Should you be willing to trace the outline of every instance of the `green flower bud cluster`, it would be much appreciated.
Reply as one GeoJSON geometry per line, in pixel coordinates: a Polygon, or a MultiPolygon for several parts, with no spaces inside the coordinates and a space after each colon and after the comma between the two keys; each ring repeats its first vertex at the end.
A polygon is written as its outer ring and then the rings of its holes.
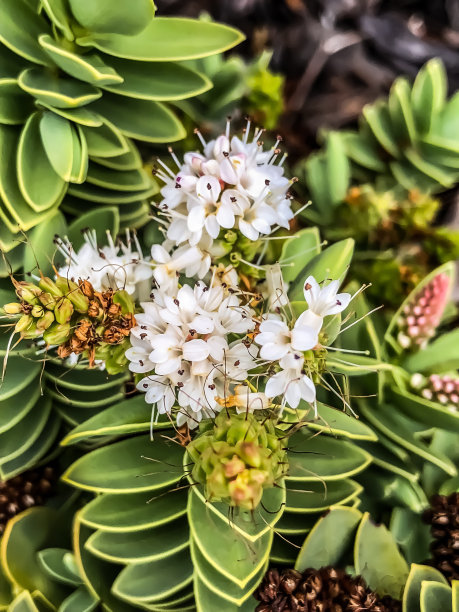
{"type": "Polygon", "coordinates": [[[211,501],[223,501],[234,507],[250,510],[255,509],[260,502],[264,489],[275,485],[287,471],[287,454],[272,422],[268,420],[261,422],[252,414],[228,414],[223,410],[209,426],[188,445],[187,450],[194,464],[191,476],[193,480],[204,486],[206,498],[211,501]]]}
{"type": "Polygon", "coordinates": [[[19,316],[15,326],[15,332],[20,333],[22,338],[27,339],[43,338],[47,344],[58,345],[67,341],[71,334],[71,326],[70,321],[75,313],[86,313],[89,306],[89,301],[77,284],[62,277],[58,277],[55,281],[47,277],[42,277],[37,284],[24,281],[20,282],[12,279],[19,302],[5,304],[2,309],[5,314],[13,316],[19,316]]]}
{"type": "Polygon", "coordinates": [[[327,351],[324,347],[319,349],[309,350],[304,353],[304,363],[303,370],[306,375],[310,377],[313,382],[317,385],[321,383],[321,375],[326,370],[327,364],[326,365],[327,351]]]}

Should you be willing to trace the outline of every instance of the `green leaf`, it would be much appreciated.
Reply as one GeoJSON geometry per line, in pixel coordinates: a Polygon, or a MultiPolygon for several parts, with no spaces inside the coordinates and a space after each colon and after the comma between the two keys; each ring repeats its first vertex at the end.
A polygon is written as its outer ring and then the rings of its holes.
{"type": "Polygon", "coordinates": [[[84,242],[84,238],[82,234],[82,230],[89,228],[96,231],[97,240],[99,245],[106,244],[107,238],[106,232],[109,231],[114,238],[119,232],[119,216],[117,207],[106,207],[96,208],[90,212],[82,215],[71,224],[68,229],[68,237],[75,250],[78,250],[84,242]]]}
{"type": "Polygon", "coordinates": [[[420,561],[429,557],[429,546],[431,539],[429,526],[423,522],[420,516],[405,508],[395,507],[392,513],[390,524],[390,530],[399,547],[400,547],[408,563],[420,561]]]}
{"type": "Polygon", "coordinates": [[[39,109],[46,109],[51,111],[56,114],[77,124],[88,127],[99,127],[103,125],[102,118],[94,112],[85,107],[80,107],[69,109],[57,108],[53,106],[37,100],[35,103],[39,109]]]}
{"type": "Polygon", "coordinates": [[[93,35],[77,39],[77,43],[83,46],[93,46],[111,55],[128,59],[144,61],[180,61],[204,57],[225,51],[243,41],[244,37],[240,32],[226,25],[183,18],[155,17],[141,33],[134,36],[125,36],[117,34],[111,34],[103,36],[93,35]]]}
{"type": "Polygon", "coordinates": [[[426,582],[432,582],[438,584],[447,585],[447,581],[439,571],[433,567],[415,564],[412,564],[406,583],[405,589],[403,595],[403,612],[421,612],[420,600],[422,585],[426,582]]]}
{"type": "Polygon", "coordinates": [[[327,139],[325,149],[325,155],[327,179],[327,186],[331,203],[334,206],[340,204],[345,198],[350,182],[350,165],[346,154],[344,141],[339,132],[330,132],[327,139]]]}
{"type": "Polygon", "coordinates": [[[371,521],[368,512],[363,517],[355,538],[354,561],[356,574],[362,575],[369,587],[381,596],[388,595],[400,600],[409,570],[408,565],[400,553],[392,536],[384,525],[377,526],[371,521]]]}
{"type": "Polygon", "coordinates": [[[373,430],[360,420],[347,414],[341,410],[328,406],[318,401],[318,419],[306,419],[307,409],[303,415],[304,401],[299,406],[300,413],[287,408],[285,409],[284,416],[291,422],[298,422],[298,416],[301,416],[303,425],[306,430],[319,431],[336,436],[341,436],[355,440],[362,440],[375,441],[378,439],[373,430]]]}
{"type": "Polygon", "coordinates": [[[183,450],[178,445],[167,440],[161,436],[157,436],[153,443],[148,436],[137,436],[95,450],[81,457],[67,469],[62,478],[65,481],[76,487],[99,492],[118,493],[149,491],[175,483],[184,475],[181,465],[183,450]]]}
{"type": "Polygon", "coordinates": [[[453,612],[459,612],[459,581],[457,580],[453,580],[451,584],[452,592],[452,600],[453,612]]]}
{"type": "Polygon", "coordinates": [[[113,594],[123,600],[130,602],[134,599],[138,603],[151,603],[158,602],[180,591],[192,581],[193,567],[188,551],[182,551],[163,560],[129,565],[120,572],[113,585],[112,590],[113,594]]]}
{"type": "Polygon", "coordinates": [[[306,435],[301,431],[288,438],[288,457],[289,469],[286,478],[287,486],[290,486],[290,481],[332,481],[352,476],[365,469],[371,461],[371,455],[349,442],[342,440],[337,440],[324,435],[306,435]]]}
{"type": "Polygon", "coordinates": [[[68,41],[74,41],[74,36],[71,27],[70,17],[67,4],[67,0],[41,0],[41,4],[52,22],[64,33],[65,37],[68,41]]]}
{"type": "Polygon", "coordinates": [[[416,482],[380,469],[371,467],[360,475],[359,481],[363,486],[366,497],[385,506],[399,506],[409,509],[418,514],[422,512],[428,504],[428,501],[422,487],[416,482]]]}
{"type": "Polygon", "coordinates": [[[441,111],[445,101],[447,87],[446,74],[442,61],[439,59],[432,59],[424,65],[418,73],[412,88],[411,97],[412,107],[417,127],[422,133],[428,133],[431,128],[433,120],[436,114],[441,111]]]}
{"type": "Polygon", "coordinates": [[[308,535],[299,552],[295,565],[296,570],[303,572],[308,568],[320,569],[325,566],[337,566],[343,555],[347,550],[353,540],[356,528],[362,517],[362,513],[353,508],[345,507],[332,508],[326,515],[319,519],[308,535]]]}
{"type": "Polygon", "coordinates": [[[373,140],[368,137],[363,131],[358,133],[350,132],[342,132],[341,135],[343,139],[347,156],[352,160],[363,167],[378,173],[384,173],[386,168],[385,164],[380,157],[378,149],[373,140]]]}
{"type": "Polygon", "coordinates": [[[88,31],[97,33],[134,35],[140,33],[153,18],[155,13],[155,6],[152,0],[130,0],[129,4],[120,3],[114,4],[109,0],[92,0],[90,4],[85,0],[68,0],[72,12],[76,20],[88,31]]]}
{"type": "Polygon", "coordinates": [[[39,608],[35,604],[29,591],[23,591],[13,600],[8,608],[8,612],[39,612],[39,608]]]}
{"type": "Polygon", "coordinates": [[[429,135],[429,140],[444,142],[451,150],[457,152],[458,150],[458,145],[457,140],[459,133],[459,123],[457,115],[459,104],[459,96],[457,91],[446,104],[443,110],[439,115],[435,116],[431,131],[429,135]]]}
{"type": "Polygon", "coordinates": [[[157,187],[156,183],[151,182],[149,187],[142,191],[127,191],[111,190],[95,186],[85,182],[84,184],[74,185],[70,185],[68,191],[69,195],[94,203],[108,204],[110,205],[131,204],[148,198],[157,193],[157,187]]]}
{"type": "Polygon", "coordinates": [[[431,372],[435,371],[440,372],[457,369],[459,366],[459,329],[456,329],[441,336],[416,353],[408,356],[403,362],[403,367],[410,372],[431,372]]]}
{"type": "Polygon", "coordinates": [[[86,180],[90,183],[104,188],[122,191],[144,190],[150,188],[152,184],[152,180],[148,175],[145,170],[141,169],[129,170],[114,170],[100,166],[96,164],[90,164],[88,171],[86,180]]]}
{"type": "Polygon", "coordinates": [[[428,581],[422,583],[420,597],[420,606],[421,612],[452,612],[452,592],[450,587],[446,585],[428,581]]]}
{"type": "Polygon", "coordinates": [[[410,98],[411,90],[410,86],[406,78],[401,77],[396,79],[391,88],[388,100],[388,108],[393,127],[399,140],[403,143],[413,142],[416,138],[416,133],[410,98]]]}
{"type": "Polygon", "coordinates": [[[326,160],[323,154],[316,153],[309,156],[304,165],[306,183],[310,192],[313,205],[317,210],[318,214],[318,219],[325,223],[331,219],[332,209],[332,204],[328,188],[327,177],[327,167],[326,160]]]}
{"type": "Polygon", "coordinates": [[[88,165],[89,159],[87,142],[82,129],[80,125],[75,125],[72,131],[72,140],[73,152],[72,156],[73,160],[70,176],[70,182],[79,184],[84,182],[87,177],[88,165]]]}
{"type": "Polygon", "coordinates": [[[3,567],[6,575],[16,588],[25,589],[32,591],[38,588],[49,601],[57,606],[68,592],[65,588],[51,580],[39,564],[36,553],[45,546],[53,546],[55,541],[59,538],[59,526],[57,522],[58,516],[55,510],[45,507],[36,507],[27,510],[9,520],[2,538],[0,552],[3,567]]]}
{"type": "Polygon", "coordinates": [[[122,78],[124,82],[117,84],[102,84],[103,88],[113,93],[138,99],[164,101],[180,100],[201,94],[212,88],[212,83],[207,76],[181,64],[170,62],[141,62],[117,58],[110,58],[110,64],[122,78]]]}
{"type": "MultiPolygon", "coordinates": [[[[29,378],[29,382],[38,385],[34,391],[33,389],[22,403],[20,407],[18,407],[17,397],[14,394],[10,397],[1,401],[0,406],[0,433],[2,434],[11,429],[21,421],[32,410],[40,396],[39,382],[38,377],[29,378]]],[[[19,358],[14,356],[15,357],[10,357],[9,361],[19,358]]],[[[29,372],[25,371],[25,375],[28,379],[29,372]]],[[[23,359],[19,357],[23,363],[23,359]]]]}
{"type": "Polygon", "coordinates": [[[362,487],[357,483],[349,479],[337,480],[326,483],[306,482],[290,481],[286,483],[287,497],[285,510],[294,513],[306,514],[320,512],[327,510],[330,506],[346,504],[355,498],[362,491],[362,487]]]}
{"type": "Polygon", "coordinates": [[[41,369],[41,364],[18,357],[12,357],[7,361],[6,373],[5,377],[0,388],[0,403],[10,398],[25,390],[29,386],[39,373],[41,369]]]}
{"type": "Polygon", "coordinates": [[[29,115],[33,112],[33,100],[26,94],[22,90],[18,85],[17,80],[13,78],[0,78],[0,123],[10,125],[19,125],[24,123],[29,115]]]}
{"type": "Polygon", "coordinates": [[[67,186],[66,182],[54,171],[43,146],[40,134],[40,123],[41,113],[37,112],[30,116],[21,133],[17,151],[17,171],[19,187],[23,196],[33,210],[40,212],[60,203],[65,193],[67,186]]]}
{"type": "Polygon", "coordinates": [[[197,547],[208,563],[229,580],[236,584],[240,589],[244,589],[253,577],[258,573],[268,560],[273,536],[272,531],[268,531],[254,542],[250,542],[250,553],[248,547],[248,542],[240,533],[235,530],[229,522],[223,523],[198,496],[192,494],[189,496],[188,515],[191,535],[197,547]]]}
{"type": "Polygon", "coordinates": [[[196,576],[195,579],[194,586],[196,600],[197,612],[207,612],[211,610],[218,610],[226,612],[253,612],[257,602],[252,598],[244,602],[242,606],[236,604],[232,604],[211,590],[204,584],[200,578],[196,576]]]}
{"type": "Polygon", "coordinates": [[[459,413],[453,412],[446,407],[439,403],[431,401],[408,391],[392,387],[388,389],[393,404],[406,415],[411,418],[423,423],[429,427],[442,427],[457,432],[459,431],[459,413]]]}
{"type": "Polygon", "coordinates": [[[130,139],[125,139],[129,147],[129,151],[120,155],[108,158],[100,157],[92,157],[91,161],[105,167],[116,170],[134,170],[142,168],[142,161],[137,148],[130,139]]]}
{"type": "Polygon", "coordinates": [[[320,235],[317,227],[307,228],[302,229],[292,236],[286,239],[282,246],[282,252],[279,260],[282,265],[282,275],[285,282],[289,283],[295,280],[306,264],[316,255],[320,254],[320,235]]]}
{"type": "Polygon", "coordinates": [[[108,157],[115,157],[123,154],[129,151],[129,147],[127,139],[121,133],[118,128],[106,119],[101,117],[103,124],[99,127],[83,127],[83,132],[87,142],[89,155],[103,158],[108,157]]]}
{"type": "Polygon", "coordinates": [[[97,86],[111,85],[118,84],[123,82],[123,77],[119,75],[113,67],[106,64],[99,55],[93,54],[78,55],[58,45],[52,37],[47,35],[43,35],[38,38],[40,44],[55,64],[69,75],[75,78],[97,86]]]}
{"type": "Polygon", "coordinates": [[[251,597],[254,590],[259,584],[267,568],[267,562],[260,569],[243,588],[239,586],[219,572],[214,565],[207,560],[193,540],[190,541],[190,550],[194,568],[197,575],[204,585],[219,597],[233,605],[240,606],[251,597]]]}
{"type": "Polygon", "coordinates": [[[53,258],[56,248],[53,241],[56,234],[63,236],[66,232],[67,226],[63,214],[58,211],[30,231],[27,237],[27,243],[24,250],[23,267],[25,272],[40,272],[46,275],[51,274],[53,270],[52,266],[53,258]]]}
{"type": "Polygon", "coordinates": [[[428,177],[442,186],[447,188],[452,186],[455,182],[457,177],[457,171],[442,167],[438,164],[431,163],[422,157],[418,152],[413,149],[406,149],[405,154],[407,159],[419,172],[424,173],[428,177]]]}
{"type": "MultiPolygon", "coordinates": [[[[399,405],[391,405],[381,404],[376,408],[362,402],[359,406],[362,414],[370,423],[390,439],[411,452],[436,465],[452,476],[456,475],[457,471],[454,465],[450,459],[439,452],[434,452],[424,443],[417,438],[410,427],[412,423],[407,417],[400,413],[399,405]]],[[[432,426],[436,425],[434,420],[432,426]]]]}
{"type": "Polygon", "coordinates": [[[60,108],[73,108],[86,105],[96,100],[102,96],[102,92],[91,84],[68,77],[59,76],[58,79],[53,73],[41,68],[30,68],[21,72],[18,78],[18,84],[26,92],[47,104],[60,108]]]}
{"type": "Polygon", "coordinates": [[[47,155],[49,161],[55,172],[66,182],[70,180],[73,164],[73,139],[78,137],[73,132],[72,124],[67,120],[51,112],[45,111],[41,117],[40,122],[40,132],[43,146],[47,155]]]}
{"type": "Polygon", "coordinates": [[[393,157],[398,158],[400,154],[396,136],[394,132],[387,105],[383,100],[379,100],[370,105],[366,105],[363,109],[363,115],[374,136],[382,148],[393,157]]]}
{"type": "Polygon", "coordinates": [[[298,276],[298,281],[291,288],[289,292],[289,298],[293,301],[303,299],[303,283],[310,274],[319,282],[325,281],[329,279],[338,280],[342,280],[346,273],[353,255],[354,247],[354,241],[351,239],[347,239],[338,242],[327,248],[309,262],[306,265],[298,276]]]}
{"type": "Polygon", "coordinates": [[[0,7],[0,41],[15,53],[28,60],[37,64],[50,65],[49,59],[43,51],[37,41],[38,35],[49,32],[49,27],[45,20],[35,11],[31,7],[25,0],[2,0],[0,7]]]}
{"type": "Polygon", "coordinates": [[[161,560],[187,548],[189,543],[189,532],[186,523],[181,518],[176,521],[167,523],[167,527],[162,525],[156,528],[150,528],[133,532],[124,532],[118,533],[102,531],[97,531],[86,541],[86,548],[95,555],[110,562],[119,563],[140,563],[161,560]]]}
{"type": "Polygon", "coordinates": [[[75,586],[75,587],[81,585],[82,581],[79,575],[70,570],[64,562],[64,557],[69,554],[70,554],[67,549],[59,548],[47,548],[39,552],[37,556],[40,566],[56,581],[66,585],[75,586]]]}
{"type": "Polygon", "coordinates": [[[187,490],[178,488],[159,493],[154,497],[149,493],[139,493],[119,495],[112,495],[108,494],[100,495],[84,506],[80,514],[81,521],[93,529],[98,529],[105,532],[120,533],[128,533],[166,525],[168,522],[183,516],[186,512],[187,498],[187,490]]]}
{"type": "Polygon", "coordinates": [[[91,594],[85,586],[82,586],[77,589],[62,602],[59,608],[59,612],[91,612],[97,609],[99,601],[91,594]]]}
{"type": "Polygon", "coordinates": [[[186,132],[182,124],[170,110],[161,103],[150,100],[131,99],[123,105],[116,95],[108,93],[103,98],[93,105],[94,109],[113,123],[124,134],[129,137],[148,142],[171,142],[182,139],[186,136],[186,132]]]}

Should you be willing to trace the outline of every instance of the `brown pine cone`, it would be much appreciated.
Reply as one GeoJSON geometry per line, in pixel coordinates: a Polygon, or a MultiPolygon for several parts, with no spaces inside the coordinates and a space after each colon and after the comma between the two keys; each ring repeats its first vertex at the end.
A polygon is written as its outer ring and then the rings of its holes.
{"type": "Polygon", "coordinates": [[[16,515],[24,510],[33,506],[41,505],[49,498],[52,493],[57,477],[53,468],[49,467],[38,468],[24,473],[4,482],[0,481],[0,535],[4,532],[7,522],[16,515]]]}
{"type": "Polygon", "coordinates": [[[325,567],[318,570],[308,569],[301,574],[295,570],[288,569],[281,572],[275,569],[268,570],[261,584],[254,595],[259,602],[255,612],[401,612],[401,603],[389,597],[379,598],[377,594],[370,590],[361,576],[353,577],[347,574],[343,570],[330,567],[325,567]]]}
{"type": "Polygon", "coordinates": [[[431,507],[424,512],[423,518],[425,522],[431,525],[431,532],[433,539],[430,548],[433,558],[427,562],[441,571],[449,581],[459,579],[459,493],[455,492],[448,496],[442,495],[436,495],[431,498],[431,507]]]}

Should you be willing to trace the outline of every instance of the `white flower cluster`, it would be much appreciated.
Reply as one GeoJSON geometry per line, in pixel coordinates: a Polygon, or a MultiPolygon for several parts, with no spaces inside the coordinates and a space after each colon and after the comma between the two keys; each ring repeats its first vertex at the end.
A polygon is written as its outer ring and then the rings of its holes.
{"type": "Polygon", "coordinates": [[[126,243],[119,241],[115,244],[109,230],[107,236],[108,245],[99,247],[95,230],[87,230],[84,234],[84,242],[78,251],[75,251],[71,243],[66,239],[55,238],[57,248],[65,257],[66,264],[58,269],[58,274],[75,281],[80,279],[89,281],[96,291],[105,291],[109,289],[118,290],[124,289],[135,300],[146,300],[150,294],[153,275],[153,267],[149,262],[144,260],[141,247],[135,234],[132,239],[130,233],[126,231],[126,243]]]}
{"type": "Polygon", "coordinates": [[[156,407],[156,414],[170,414],[176,400],[180,408],[177,418],[177,426],[188,424],[190,428],[196,427],[202,418],[215,416],[222,406],[217,400],[228,395],[233,384],[245,380],[249,371],[255,364],[256,351],[240,340],[230,344],[227,337],[232,334],[244,337],[254,326],[253,313],[248,307],[241,304],[239,298],[218,286],[209,288],[202,281],[197,281],[193,290],[188,284],[172,293],[157,289],[153,291],[153,301],[140,304],[144,312],[136,315],[138,325],[131,330],[131,348],[125,353],[130,361],[130,371],[147,375],[136,385],[138,389],[146,393],[146,401],[156,407]]]}
{"type": "Polygon", "coordinates": [[[318,336],[323,324],[324,317],[342,312],[349,304],[351,297],[348,293],[338,294],[339,281],[332,281],[321,289],[314,277],[310,276],[306,280],[304,286],[304,294],[308,307],[297,319],[291,329],[287,323],[280,314],[269,314],[262,322],[259,327],[260,333],[256,336],[255,341],[260,347],[260,358],[272,363],[277,362],[282,369],[267,380],[265,393],[269,398],[282,397],[281,406],[287,404],[293,408],[297,408],[301,399],[309,403],[315,403],[316,393],[316,388],[305,366],[305,359],[304,352],[312,349],[318,345],[318,336]]]}
{"type": "Polygon", "coordinates": [[[230,137],[229,122],[225,134],[207,144],[199,133],[204,153],[191,152],[185,153],[183,165],[172,152],[179,171],[175,173],[159,160],[163,169],[156,173],[165,184],[161,190],[162,199],[158,207],[165,221],[166,238],[162,251],[159,246],[151,254],[158,266],[155,270],[155,279],[160,286],[169,282],[174,273],[184,271],[187,276],[204,277],[211,265],[211,255],[219,255],[218,246],[214,241],[219,237],[221,229],[238,231],[249,240],[256,241],[260,236],[269,234],[277,227],[289,228],[289,222],[293,217],[288,190],[292,182],[285,177],[282,165],[285,155],[277,164],[279,139],[271,150],[264,151],[260,138],[263,130],[255,130],[250,139],[250,120],[241,139],[236,136],[230,137]]]}

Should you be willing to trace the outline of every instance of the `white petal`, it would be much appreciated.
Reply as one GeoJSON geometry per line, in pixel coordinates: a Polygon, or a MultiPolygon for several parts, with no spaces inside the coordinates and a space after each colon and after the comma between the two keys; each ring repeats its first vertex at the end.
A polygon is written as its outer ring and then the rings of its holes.
{"type": "Polygon", "coordinates": [[[204,340],[200,339],[195,339],[184,343],[183,348],[183,356],[185,360],[192,361],[200,361],[206,359],[209,354],[209,348],[207,344],[204,340]]]}
{"type": "Polygon", "coordinates": [[[318,334],[317,330],[311,327],[302,325],[302,326],[296,325],[292,331],[291,335],[292,339],[291,341],[291,345],[294,350],[304,351],[312,349],[317,344],[318,340],[318,334]]]}
{"type": "Polygon", "coordinates": [[[225,158],[220,161],[220,175],[222,180],[226,183],[233,185],[237,184],[238,180],[238,175],[229,158],[225,158]]]}
{"type": "Polygon", "coordinates": [[[235,216],[233,211],[227,206],[221,205],[218,210],[216,216],[218,222],[221,227],[229,229],[229,228],[233,228],[235,221],[235,216]]]}
{"type": "Polygon", "coordinates": [[[311,308],[311,303],[318,299],[321,289],[317,282],[313,276],[308,276],[304,284],[304,292],[305,300],[311,308]]]}
{"type": "Polygon", "coordinates": [[[323,317],[315,313],[310,309],[308,309],[301,314],[295,323],[295,327],[309,327],[314,329],[318,334],[323,324],[323,317]]]}
{"type": "Polygon", "coordinates": [[[285,376],[284,372],[279,372],[272,377],[268,379],[265,390],[266,397],[273,398],[283,394],[285,389],[285,376]]]}
{"type": "Polygon", "coordinates": [[[216,177],[205,175],[200,178],[197,183],[197,196],[203,198],[204,202],[208,202],[217,203],[221,190],[220,182],[216,177]]]}
{"type": "Polygon", "coordinates": [[[252,225],[241,219],[239,221],[239,228],[242,234],[250,240],[254,240],[253,241],[257,240],[259,236],[259,232],[255,230],[252,226],[252,225]]]}
{"type": "Polygon", "coordinates": [[[315,399],[316,395],[316,389],[314,384],[312,380],[307,376],[303,375],[299,384],[302,399],[311,404],[315,399]]]}
{"type": "Polygon", "coordinates": [[[152,246],[151,251],[151,255],[152,259],[161,264],[163,263],[167,263],[171,258],[169,254],[164,248],[163,246],[157,244],[152,246]]]}
{"type": "Polygon", "coordinates": [[[326,313],[327,315],[336,314],[343,311],[349,304],[351,299],[351,295],[347,293],[344,293],[336,295],[336,304],[328,308],[326,313]]]}
{"type": "Polygon", "coordinates": [[[201,230],[204,225],[205,219],[205,212],[204,207],[200,206],[201,205],[196,205],[189,211],[187,219],[187,226],[191,232],[195,232],[201,230]]]}
{"type": "Polygon", "coordinates": [[[260,350],[260,358],[266,360],[271,361],[275,361],[282,358],[288,353],[289,349],[289,344],[278,344],[270,342],[262,346],[260,350]]]}
{"type": "Polygon", "coordinates": [[[210,236],[215,239],[218,237],[220,230],[220,226],[215,215],[211,214],[212,215],[208,215],[205,221],[205,227],[210,236]]]}

